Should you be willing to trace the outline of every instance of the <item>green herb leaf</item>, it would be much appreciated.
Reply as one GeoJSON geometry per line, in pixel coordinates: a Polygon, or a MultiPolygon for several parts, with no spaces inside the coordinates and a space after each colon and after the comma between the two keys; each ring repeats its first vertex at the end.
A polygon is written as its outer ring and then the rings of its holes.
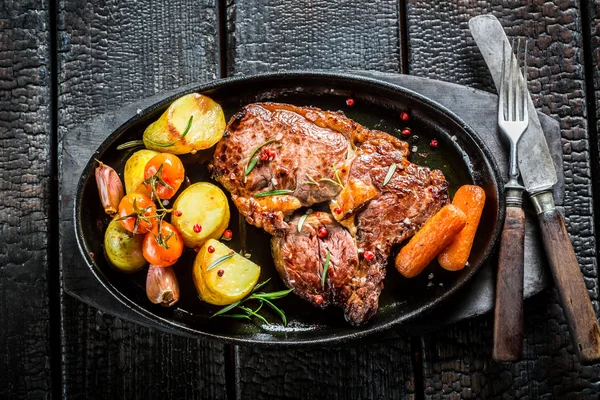
{"type": "Polygon", "coordinates": [[[343,186],[337,170],[335,164],[332,164],[332,167],[334,172],[334,176],[336,179],[339,186],[343,188],[345,186],[343,186]]]}
{"type": "Polygon", "coordinates": [[[251,159],[251,160],[247,166],[244,175],[247,176],[253,169],[257,163],[258,161],[258,157],[255,156],[255,157],[251,159]]]}
{"type": "Polygon", "coordinates": [[[225,307],[218,311],[209,318],[211,318],[221,315],[233,309],[238,306],[241,302],[239,301],[237,301],[225,307]]]}
{"type": "Polygon", "coordinates": [[[287,326],[287,319],[285,313],[278,307],[267,299],[263,299],[263,301],[279,314],[281,318],[284,325],[285,326],[287,326]]]}
{"type": "Polygon", "coordinates": [[[265,285],[270,281],[270,278],[260,283],[256,284],[251,293],[253,293],[260,288],[265,285]]]}
{"type": "Polygon", "coordinates": [[[326,256],[326,260],[323,269],[322,277],[321,280],[322,286],[324,289],[325,285],[326,277],[330,263],[330,251],[328,251],[326,256]]]}
{"type": "Polygon", "coordinates": [[[251,154],[249,158],[249,161],[245,170],[245,176],[246,176],[252,171],[256,164],[258,160],[258,157],[254,157],[259,150],[263,147],[267,145],[276,141],[278,140],[276,139],[271,139],[261,144],[257,147],[254,150],[251,154]]]}
{"type": "Polygon", "coordinates": [[[305,174],[308,180],[309,181],[304,183],[308,184],[311,184],[319,186],[319,185],[314,179],[314,178],[307,173],[305,174]]]}
{"type": "Polygon", "coordinates": [[[262,300],[266,299],[271,300],[275,300],[286,296],[294,290],[295,289],[288,289],[286,290],[282,290],[282,291],[266,293],[262,292],[260,293],[256,293],[251,296],[251,298],[261,299],[262,300]]]}
{"type": "Polygon", "coordinates": [[[251,315],[257,318],[258,318],[264,322],[268,325],[271,325],[265,318],[253,310],[247,307],[243,306],[239,306],[239,308],[243,310],[249,315],[251,315]]]}
{"type": "Polygon", "coordinates": [[[340,187],[343,188],[343,185],[340,183],[329,178],[322,178],[318,181],[323,181],[331,183],[340,187]]]}
{"type": "Polygon", "coordinates": [[[387,173],[385,177],[383,182],[383,186],[385,186],[388,184],[396,170],[398,164],[394,163],[390,165],[387,173]]]}
{"type": "Polygon", "coordinates": [[[297,227],[299,234],[302,230],[302,228],[308,216],[308,214],[304,214],[300,219],[297,227]]]}
{"type": "Polygon", "coordinates": [[[279,195],[283,195],[291,193],[293,193],[293,190],[281,189],[283,190],[277,190],[262,192],[256,193],[252,196],[257,197],[266,197],[279,195]]]}
{"type": "MultiPolygon", "coordinates": [[[[225,317],[239,319],[244,319],[251,320],[251,317],[247,315],[241,314],[221,314],[218,316],[223,317],[225,317]]],[[[214,314],[213,316],[215,316],[214,314]]]]}
{"type": "Polygon", "coordinates": [[[287,319],[284,312],[274,304],[271,301],[285,296],[294,290],[292,289],[268,293],[253,293],[258,289],[268,283],[270,279],[256,285],[250,295],[243,299],[227,306],[218,311],[209,318],[219,316],[249,320],[253,317],[257,318],[269,325],[271,325],[263,316],[257,313],[262,309],[264,303],[265,303],[279,314],[284,324],[287,325],[287,319]],[[250,300],[256,300],[261,304],[254,310],[249,307],[241,305],[250,300]],[[244,312],[244,314],[225,314],[228,312],[237,308],[244,312]]]}
{"type": "Polygon", "coordinates": [[[126,149],[140,146],[144,146],[144,144],[142,140],[134,140],[132,141],[126,142],[118,146],[117,145],[117,150],[122,150],[126,149]]]}
{"type": "Polygon", "coordinates": [[[162,148],[170,147],[174,145],[182,139],[189,133],[192,123],[193,119],[193,115],[192,114],[188,120],[188,122],[186,128],[181,136],[176,140],[170,143],[162,144],[164,143],[158,143],[153,141],[149,139],[146,139],[146,141],[157,147],[164,147],[162,148]]]}
{"type": "Polygon", "coordinates": [[[231,253],[220,257],[216,260],[212,262],[206,270],[207,271],[209,271],[213,269],[218,265],[223,262],[229,259],[235,255],[235,253],[231,253]]]}

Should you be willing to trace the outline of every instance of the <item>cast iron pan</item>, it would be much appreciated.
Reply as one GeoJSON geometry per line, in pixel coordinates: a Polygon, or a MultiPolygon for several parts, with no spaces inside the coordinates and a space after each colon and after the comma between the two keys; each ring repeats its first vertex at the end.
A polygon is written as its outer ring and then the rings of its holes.
{"type": "MultiPolygon", "coordinates": [[[[293,72],[227,79],[212,82],[178,94],[139,112],[109,136],[86,165],[79,182],[75,199],[74,218],[77,241],[86,263],[108,292],[128,307],[154,321],[158,327],[168,327],[186,335],[211,337],[235,343],[294,345],[342,342],[384,330],[425,312],[441,302],[446,300],[476,273],[493,252],[502,225],[504,210],[501,175],[489,151],[479,137],[453,113],[431,100],[403,88],[367,78],[340,74],[305,72],[293,72]],[[319,310],[292,295],[277,302],[289,318],[288,326],[284,327],[276,315],[265,310],[266,318],[273,323],[269,326],[242,320],[217,317],[209,320],[210,315],[220,308],[203,303],[198,297],[191,280],[191,268],[195,253],[188,249],[175,266],[181,289],[181,299],[175,307],[166,308],[150,303],[145,296],[145,269],[133,275],[126,275],[112,269],[103,256],[103,234],[109,221],[100,204],[94,174],[97,159],[113,167],[121,174],[126,160],[136,149],[119,151],[115,147],[127,141],[141,138],[145,128],[160,116],[173,100],[192,91],[203,93],[220,103],[228,119],[243,105],[259,101],[271,101],[314,106],[330,110],[342,110],[351,118],[369,127],[399,135],[402,128],[409,127],[413,133],[408,140],[412,148],[411,161],[442,170],[449,181],[451,194],[462,184],[473,183],[483,187],[488,197],[467,268],[457,272],[447,272],[434,263],[416,278],[405,280],[390,263],[377,315],[364,327],[354,328],[347,324],[340,309],[319,310]],[[406,123],[398,115],[405,110],[412,116],[406,123]],[[347,107],[345,100],[351,97],[356,101],[354,107],[347,107]],[[434,137],[439,143],[438,149],[431,149],[430,142],[434,137]],[[430,283],[430,274],[434,274],[436,285],[430,283]]],[[[269,235],[241,220],[234,205],[230,203],[232,213],[230,229],[234,231],[234,239],[230,244],[236,251],[244,248],[262,268],[260,282],[271,277],[267,291],[284,289],[270,258],[269,235]]],[[[212,156],[213,149],[181,157],[191,182],[211,181],[206,165],[212,156]]]]}

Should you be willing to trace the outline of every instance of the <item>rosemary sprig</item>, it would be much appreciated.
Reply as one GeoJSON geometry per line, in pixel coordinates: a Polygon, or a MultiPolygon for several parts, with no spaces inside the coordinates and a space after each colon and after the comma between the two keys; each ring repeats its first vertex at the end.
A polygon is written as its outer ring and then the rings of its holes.
{"type": "Polygon", "coordinates": [[[297,227],[299,234],[302,230],[302,228],[308,216],[308,214],[304,214],[300,219],[297,227]]]}
{"type": "Polygon", "coordinates": [[[319,186],[319,182],[318,184],[309,174],[305,174],[308,180],[309,181],[305,181],[301,183],[303,184],[315,185],[319,186]]]}
{"type": "Polygon", "coordinates": [[[132,213],[116,219],[116,221],[120,221],[125,220],[131,218],[135,218],[134,226],[132,234],[136,235],[138,230],[140,221],[144,221],[144,222],[148,223],[149,227],[152,228],[152,222],[148,220],[158,217],[154,215],[150,216],[145,215],[146,212],[151,211],[151,207],[142,208],[138,208],[136,199],[134,197],[132,205],[134,212],[132,213]]]}
{"type": "Polygon", "coordinates": [[[278,140],[276,139],[271,139],[261,144],[257,147],[254,150],[251,154],[249,158],[249,160],[247,166],[246,166],[244,175],[246,176],[253,170],[256,165],[258,161],[258,156],[256,156],[256,153],[263,147],[267,145],[276,141],[278,140]]]}
{"type": "Polygon", "coordinates": [[[397,166],[397,164],[396,163],[392,163],[389,167],[388,171],[385,177],[383,182],[383,186],[385,186],[388,184],[396,170],[397,166]]]}
{"type": "Polygon", "coordinates": [[[156,200],[159,206],[163,213],[162,218],[166,215],[166,213],[173,211],[165,208],[162,202],[157,193],[157,184],[161,184],[165,188],[172,190],[172,187],[165,182],[162,178],[162,172],[164,164],[161,164],[155,174],[154,174],[144,181],[143,184],[147,184],[150,185],[152,198],[156,200]]]}
{"type": "Polygon", "coordinates": [[[213,269],[218,265],[234,256],[235,252],[228,254],[220,257],[211,263],[207,269],[205,270],[208,271],[209,271],[213,269]]]}
{"type": "Polygon", "coordinates": [[[344,187],[339,176],[338,170],[336,168],[335,164],[332,164],[332,167],[334,172],[334,176],[336,179],[339,186],[343,188],[344,187]]]}
{"type": "Polygon", "coordinates": [[[120,144],[122,145],[117,146],[117,150],[122,150],[135,147],[141,146],[145,145],[144,144],[143,140],[134,140],[127,142],[120,144]]]}
{"type": "Polygon", "coordinates": [[[287,326],[287,318],[284,312],[277,306],[272,301],[285,297],[294,290],[292,289],[267,293],[264,292],[256,293],[257,290],[269,282],[270,279],[256,285],[248,296],[241,300],[227,306],[218,311],[209,318],[212,318],[218,316],[242,319],[252,319],[252,317],[257,318],[269,325],[271,324],[262,316],[258,313],[262,308],[265,303],[278,314],[282,320],[284,326],[287,326]],[[249,307],[243,305],[246,301],[256,300],[261,304],[254,310],[249,307]],[[227,314],[230,310],[238,309],[244,312],[244,314],[227,314]]]}
{"type": "Polygon", "coordinates": [[[344,188],[342,184],[332,179],[328,178],[322,178],[318,181],[323,181],[331,183],[340,187],[343,189],[344,188]]]}
{"type": "Polygon", "coordinates": [[[153,141],[147,138],[146,137],[146,141],[157,147],[161,147],[163,148],[170,147],[174,145],[181,140],[189,133],[192,123],[193,119],[193,115],[191,115],[189,119],[186,127],[183,134],[177,139],[175,141],[168,143],[164,144],[156,142],[153,141]]]}
{"type": "Polygon", "coordinates": [[[328,251],[326,256],[326,260],[324,265],[323,270],[321,281],[323,289],[325,286],[326,276],[329,268],[330,262],[330,251],[328,251]]]}
{"type": "Polygon", "coordinates": [[[279,195],[283,195],[291,193],[293,193],[293,190],[283,189],[279,190],[275,190],[262,192],[256,193],[252,196],[259,198],[257,197],[266,197],[279,195]]]}

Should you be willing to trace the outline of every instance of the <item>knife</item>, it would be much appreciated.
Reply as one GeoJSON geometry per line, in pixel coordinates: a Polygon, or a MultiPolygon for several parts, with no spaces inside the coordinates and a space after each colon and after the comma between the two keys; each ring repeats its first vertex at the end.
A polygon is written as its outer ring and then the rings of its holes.
{"type": "MultiPolygon", "coordinates": [[[[562,216],[555,206],[552,188],[557,181],[557,177],[549,150],[532,100],[528,95],[529,126],[519,142],[518,152],[519,168],[523,183],[537,213],[541,233],[550,268],[567,322],[576,353],[582,363],[591,363],[600,359],[600,328],[571,242],[562,216]]],[[[493,15],[483,15],[472,18],[469,22],[470,31],[487,64],[497,89],[500,87],[503,46],[510,47],[502,25],[493,15]]]]}

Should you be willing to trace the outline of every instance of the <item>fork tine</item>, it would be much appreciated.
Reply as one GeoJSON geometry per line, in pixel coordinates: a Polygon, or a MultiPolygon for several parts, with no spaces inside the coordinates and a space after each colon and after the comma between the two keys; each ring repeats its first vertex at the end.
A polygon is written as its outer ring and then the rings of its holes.
{"type": "Polygon", "coordinates": [[[518,121],[522,120],[522,98],[521,94],[522,92],[520,75],[521,69],[520,71],[521,50],[520,52],[521,44],[521,38],[519,38],[517,42],[516,57],[514,68],[514,79],[515,91],[514,96],[515,116],[514,120],[518,121]]]}
{"type": "Polygon", "coordinates": [[[514,83],[514,72],[513,74],[514,66],[514,56],[513,52],[514,46],[514,40],[513,38],[509,54],[509,74],[508,81],[507,106],[508,110],[506,119],[509,121],[514,121],[514,102],[513,97],[514,87],[513,89],[514,83]]]}
{"type": "Polygon", "coordinates": [[[522,93],[523,111],[523,120],[528,122],[528,112],[527,108],[528,98],[528,84],[527,86],[528,81],[527,58],[528,40],[525,40],[524,52],[523,61],[523,89],[522,93]]]}

